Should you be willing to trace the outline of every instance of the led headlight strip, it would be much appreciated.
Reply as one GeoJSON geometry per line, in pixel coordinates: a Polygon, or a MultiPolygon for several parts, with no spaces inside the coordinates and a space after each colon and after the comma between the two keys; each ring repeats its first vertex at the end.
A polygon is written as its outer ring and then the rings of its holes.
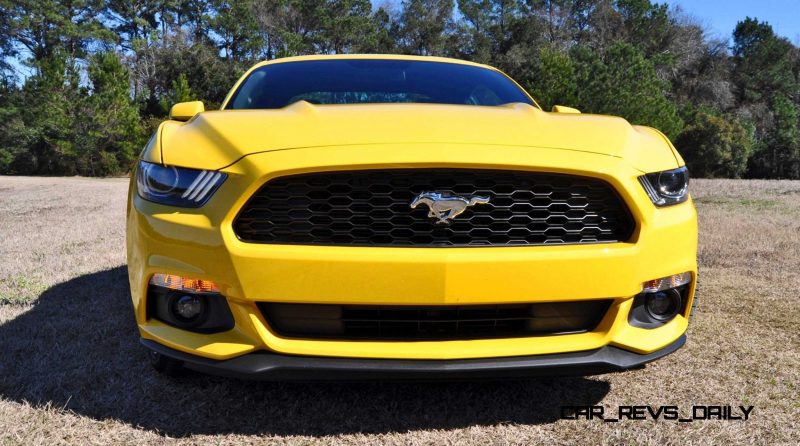
{"type": "Polygon", "coordinates": [[[227,175],[221,172],[215,171],[191,169],[172,166],[168,166],[140,161],[137,171],[137,187],[140,196],[149,201],[179,207],[199,207],[205,204],[226,179],[227,175]]]}
{"type": "Polygon", "coordinates": [[[212,172],[204,170],[190,185],[180,197],[197,202],[202,202],[209,192],[217,183],[217,182],[224,174],[217,172],[212,172]]]}

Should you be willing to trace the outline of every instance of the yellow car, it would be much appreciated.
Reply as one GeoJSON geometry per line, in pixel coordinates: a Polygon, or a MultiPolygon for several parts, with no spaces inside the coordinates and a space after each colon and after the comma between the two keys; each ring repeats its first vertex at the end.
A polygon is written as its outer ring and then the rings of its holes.
{"type": "Polygon", "coordinates": [[[205,112],[202,102],[177,103],[143,150],[131,182],[127,212],[127,248],[131,294],[142,343],[151,350],[155,368],[170,375],[186,368],[228,376],[276,380],[498,377],[603,373],[634,368],[673,352],[683,346],[696,283],[697,216],[688,191],[688,174],[683,160],[665,136],[655,129],[632,125],[618,117],[588,115],[560,105],[547,113],[511,78],[489,66],[444,58],[383,55],[343,55],[287,58],[256,64],[235,84],[219,110],[205,112]]]}

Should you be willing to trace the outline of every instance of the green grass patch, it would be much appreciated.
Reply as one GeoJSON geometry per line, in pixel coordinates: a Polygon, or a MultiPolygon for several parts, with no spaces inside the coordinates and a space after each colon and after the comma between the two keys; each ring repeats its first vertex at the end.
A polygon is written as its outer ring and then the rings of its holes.
{"type": "Polygon", "coordinates": [[[13,276],[8,278],[0,278],[0,305],[9,304],[22,304],[31,302],[37,298],[47,287],[37,279],[20,276],[13,276]]]}
{"type": "Polygon", "coordinates": [[[724,197],[703,197],[694,199],[694,202],[699,208],[707,205],[721,205],[725,207],[738,208],[745,208],[749,210],[768,210],[775,209],[779,204],[778,200],[744,198],[724,197]]]}

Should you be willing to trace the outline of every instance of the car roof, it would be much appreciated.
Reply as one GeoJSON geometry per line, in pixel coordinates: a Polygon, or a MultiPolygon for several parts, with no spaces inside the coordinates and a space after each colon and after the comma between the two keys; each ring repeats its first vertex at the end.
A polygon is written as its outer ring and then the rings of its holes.
{"type": "Polygon", "coordinates": [[[346,60],[351,59],[396,60],[424,61],[431,62],[438,62],[473,66],[495,70],[496,68],[483,64],[457,59],[444,57],[430,56],[404,55],[388,54],[335,54],[331,55],[314,55],[294,56],[274,59],[257,63],[253,68],[272,64],[292,62],[322,60],[346,60]]]}

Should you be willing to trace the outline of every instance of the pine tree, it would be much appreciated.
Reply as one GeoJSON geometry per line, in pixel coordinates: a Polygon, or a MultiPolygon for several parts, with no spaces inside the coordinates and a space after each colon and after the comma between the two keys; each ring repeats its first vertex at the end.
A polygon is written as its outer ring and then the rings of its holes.
{"type": "Polygon", "coordinates": [[[198,98],[192,90],[185,74],[182,73],[178,75],[177,79],[171,82],[171,91],[169,95],[162,97],[161,106],[165,113],[168,113],[172,106],[177,103],[197,100],[198,98]]]}
{"type": "Polygon", "coordinates": [[[22,119],[21,110],[23,104],[21,91],[10,78],[0,79],[0,174],[13,174],[20,173],[15,165],[15,160],[21,160],[26,157],[31,132],[22,119]]]}
{"type": "Polygon", "coordinates": [[[586,47],[575,47],[571,52],[576,68],[578,107],[589,112],[622,116],[635,124],[641,124],[657,128],[673,139],[684,126],[675,106],[665,95],[669,90],[669,85],[658,78],[653,63],[645,58],[642,51],[627,43],[617,43],[608,49],[604,56],[586,47]]]}
{"type": "Polygon", "coordinates": [[[25,142],[27,150],[16,157],[13,163],[14,170],[19,173],[53,175],[74,175],[78,173],[75,162],[77,157],[75,141],[75,128],[79,113],[77,108],[81,101],[78,67],[61,51],[54,51],[51,55],[36,62],[36,74],[27,79],[22,92],[24,106],[20,107],[22,119],[29,131],[25,142]]]}
{"type": "Polygon", "coordinates": [[[402,4],[400,19],[395,30],[399,45],[403,52],[421,55],[446,55],[448,51],[446,31],[452,26],[453,0],[405,0],[402,4]]]}
{"type": "Polygon", "coordinates": [[[755,19],[748,18],[737,24],[734,34],[734,60],[733,80],[738,90],[739,105],[756,127],[757,149],[750,164],[751,176],[782,178],[800,178],[800,156],[798,152],[798,127],[800,123],[798,119],[798,82],[793,69],[793,47],[786,39],[776,36],[771,26],[755,19]]]}
{"type": "Polygon", "coordinates": [[[528,85],[528,90],[545,110],[550,110],[553,105],[566,105],[577,104],[578,100],[577,95],[579,88],[576,78],[574,62],[569,55],[553,49],[544,48],[540,51],[528,85]]]}
{"type": "Polygon", "coordinates": [[[144,143],[142,139],[143,133],[139,122],[138,109],[131,99],[129,73],[115,53],[105,52],[94,55],[90,60],[88,73],[91,84],[91,94],[84,101],[85,118],[82,122],[84,127],[77,137],[81,141],[77,167],[80,174],[95,176],[100,176],[120,174],[127,171],[144,143]]]}
{"type": "Polygon", "coordinates": [[[241,1],[213,0],[214,14],[210,21],[210,29],[220,36],[219,48],[226,59],[235,61],[252,60],[259,51],[262,45],[261,36],[258,31],[258,24],[251,12],[252,1],[241,1]]]}

